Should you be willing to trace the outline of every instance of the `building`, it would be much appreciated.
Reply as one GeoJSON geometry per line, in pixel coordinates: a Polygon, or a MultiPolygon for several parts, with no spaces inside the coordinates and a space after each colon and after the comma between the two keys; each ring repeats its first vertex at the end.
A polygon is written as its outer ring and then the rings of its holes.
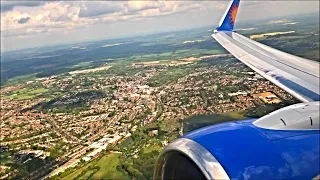
{"type": "Polygon", "coordinates": [[[259,98],[260,99],[266,104],[276,104],[281,102],[281,101],[276,95],[271,92],[265,92],[261,93],[255,94],[252,96],[257,99],[259,98]]]}

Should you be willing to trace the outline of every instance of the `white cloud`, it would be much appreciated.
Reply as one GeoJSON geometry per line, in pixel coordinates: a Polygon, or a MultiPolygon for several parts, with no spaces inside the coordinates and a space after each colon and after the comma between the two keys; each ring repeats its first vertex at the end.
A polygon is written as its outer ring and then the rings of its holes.
{"type": "Polygon", "coordinates": [[[79,17],[92,17],[109,14],[115,13],[123,10],[124,8],[122,4],[124,4],[123,3],[107,1],[108,2],[100,1],[95,1],[93,2],[82,2],[82,3],[79,8],[80,8],[79,17]]]}
{"type": "MultiPolygon", "coordinates": [[[[5,33],[5,35],[9,35],[18,34],[20,29],[21,34],[32,34],[34,35],[38,33],[48,32],[50,28],[55,29],[61,28],[61,31],[65,31],[65,29],[75,29],[98,23],[108,23],[128,20],[130,19],[137,20],[141,20],[144,18],[159,16],[165,16],[173,14],[181,13],[202,7],[201,2],[193,2],[193,3],[178,1],[139,1],[117,2],[109,2],[95,1],[91,2],[83,1],[78,2],[68,1],[61,2],[34,3],[33,6],[42,4],[42,8],[37,8],[37,11],[27,14],[16,10],[7,12],[4,16],[1,16],[1,31],[15,31],[15,33],[5,33]],[[33,28],[33,33],[26,32],[28,28],[33,28]],[[20,25],[18,22],[20,19],[20,25]]],[[[18,4],[9,6],[12,7],[17,6],[18,4]]],[[[22,2],[18,5],[22,6],[22,2]]]]}
{"type": "MultiPolygon", "coordinates": [[[[27,1],[16,1],[12,2],[6,1],[1,1],[1,39],[7,36],[11,38],[18,37],[41,37],[58,34],[61,36],[75,32],[85,31],[88,37],[93,37],[97,34],[106,31],[113,32],[110,34],[116,34],[119,32],[125,32],[123,29],[130,29],[130,32],[141,31],[142,27],[146,21],[152,23],[146,29],[152,31],[164,27],[170,27],[171,29],[182,26],[189,27],[193,25],[206,24],[212,24],[219,20],[229,3],[225,1],[138,1],[27,1]],[[106,30],[101,30],[102,25],[106,30]]],[[[242,1],[238,19],[244,20],[252,18],[269,16],[284,15],[290,12],[292,14],[313,11],[319,11],[319,2],[307,2],[267,1],[242,1]]],[[[63,39],[67,39],[71,36],[69,36],[63,39]]]]}
{"type": "Polygon", "coordinates": [[[128,13],[129,12],[133,12],[146,10],[150,9],[154,9],[159,8],[160,4],[164,2],[154,1],[129,1],[126,5],[128,13]]]}

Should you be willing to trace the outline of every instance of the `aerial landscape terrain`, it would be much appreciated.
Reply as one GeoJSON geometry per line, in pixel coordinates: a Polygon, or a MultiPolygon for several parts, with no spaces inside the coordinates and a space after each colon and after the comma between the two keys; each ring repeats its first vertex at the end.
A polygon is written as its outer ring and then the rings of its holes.
{"type": "MultiPolygon", "coordinates": [[[[151,179],[156,159],[162,149],[175,139],[192,130],[217,123],[260,117],[275,110],[298,102],[295,98],[254,72],[222,48],[211,36],[215,28],[207,26],[187,30],[132,37],[83,42],[26,49],[5,52],[1,53],[1,90],[0,179],[151,179]]],[[[238,23],[237,31],[242,34],[264,44],[295,55],[320,62],[319,51],[319,14],[307,14],[296,17],[286,17],[255,22],[238,23]]]]}

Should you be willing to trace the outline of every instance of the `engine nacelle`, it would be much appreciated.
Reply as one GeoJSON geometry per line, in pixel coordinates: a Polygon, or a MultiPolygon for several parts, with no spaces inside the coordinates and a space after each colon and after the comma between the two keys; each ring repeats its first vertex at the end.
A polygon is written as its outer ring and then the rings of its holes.
{"type": "Polygon", "coordinates": [[[168,146],[162,153],[158,159],[156,164],[155,173],[154,179],[228,179],[228,175],[226,173],[223,168],[211,153],[206,149],[195,141],[185,138],[180,138],[175,141],[168,146]]]}
{"type": "Polygon", "coordinates": [[[219,124],[202,128],[183,136],[175,141],[165,148],[159,156],[155,168],[154,175],[154,179],[312,179],[316,177],[320,174],[320,165],[319,156],[320,152],[319,125],[319,102],[313,102],[311,103],[302,103],[286,107],[274,112],[259,119],[252,119],[219,124]]]}

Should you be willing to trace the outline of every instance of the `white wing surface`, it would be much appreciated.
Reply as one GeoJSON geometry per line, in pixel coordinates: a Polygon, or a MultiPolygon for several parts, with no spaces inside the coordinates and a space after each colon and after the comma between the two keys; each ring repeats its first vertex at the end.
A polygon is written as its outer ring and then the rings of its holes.
{"type": "Polygon", "coordinates": [[[298,99],[303,102],[318,101],[320,100],[319,85],[320,85],[319,78],[319,63],[317,62],[295,56],[289,54],[275,49],[252,40],[233,31],[233,26],[240,1],[237,0],[232,1],[219,26],[215,31],[212,37],[218,42],[227,50],[242,62],[265,78],[272,82],[298,99]]]}

